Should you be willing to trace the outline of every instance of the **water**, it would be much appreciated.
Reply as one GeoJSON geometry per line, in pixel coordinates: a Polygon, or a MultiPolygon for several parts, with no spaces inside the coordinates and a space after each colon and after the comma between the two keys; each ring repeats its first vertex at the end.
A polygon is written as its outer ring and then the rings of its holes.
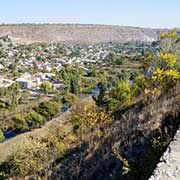
{"type": "Polygon", "coordinates": [[[67,111],[68,109],[68,108],[64,103],[61,108],[61,112],[63,113],[67,111]]]}
{"type": "Polygon", "coordinates": [[[95,95],[100,92],[100,88],[99,90],[98,86],[95,86],[90,92],[89,94],[91,95],[95,95]]]}
{"type": "Polygon", "coordinates": [[[5,139],[9,139],[17,135],[16,134],[13,130],[8,129],[8,130],[5,131],[4,134],[5,139]]]}

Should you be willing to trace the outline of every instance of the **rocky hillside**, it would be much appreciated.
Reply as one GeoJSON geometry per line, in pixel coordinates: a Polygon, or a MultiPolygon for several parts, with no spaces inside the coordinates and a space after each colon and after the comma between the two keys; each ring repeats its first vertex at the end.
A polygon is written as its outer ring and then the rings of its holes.
{"type": "Polygon", "coordinates": [[[115,26],[105,25],[91,25],[69,24],[63,24],[41,25],[36,25],[27,24],[23,25],[0,25],[0,36],[9,36],[17,42],[23,43],[40,42],[52,42],[75,43],[95,43],[118,42],[125,42],[133,40],[148,41],[153,41],[157,39],[157,35],[160,29],[151,29],[147,28],[129,27],[115,26]]]}

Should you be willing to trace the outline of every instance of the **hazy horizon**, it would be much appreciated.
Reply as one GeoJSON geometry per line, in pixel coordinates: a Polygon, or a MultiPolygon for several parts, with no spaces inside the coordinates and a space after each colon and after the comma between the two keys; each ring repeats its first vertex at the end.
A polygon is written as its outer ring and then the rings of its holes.
{"type": "Polygon", "coordinates": [[[143,0],[134,1],[130,0],[122,1],[124,0],[113,0],[109,1],[105,0],[101,0],[97,1],[93,0],[89,1],[77,0],[75,1],[71,0],[67,1],[63,0],[62,1],[54,0],[49,1],[37,0],[26,1],[24,0],[8,0],[1,2],[0,11],[0,24],[66,24],[89,24],[108,25],[129,26],[133,27],[154,28],[171,28],[180,27],[178,20],[180,17],[179,9],[180,5],[180,1],[176,0],[168,1],[158,0],[160,1],[150,0],[145,1],[143,0]]]}

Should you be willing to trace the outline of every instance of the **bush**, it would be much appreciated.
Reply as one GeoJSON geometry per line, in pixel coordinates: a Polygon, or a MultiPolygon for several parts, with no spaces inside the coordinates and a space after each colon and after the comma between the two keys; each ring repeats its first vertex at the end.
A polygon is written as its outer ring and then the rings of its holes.
{"type": "Polygon", "coordinates": [[[34,111],[32,111],[28,113],[27,117],[28,121],[32,124],[32,128],[39,128],[44,122],[44,117],[36,112],[34,111]]]}
{"type": "Polygon", "coordinates": [[[123,65],[125,61],[122,57],[120,57],[116,59],[115,62],[116,65],[123,65]]]}
{"type": "Polygon", "coordinates": [[[28,175],[37,175],[44,167],[49,161],[48,156],[48,148],[46,143],[41,142],[37,139],[31,139],[33,140],[28,140],[21,146],[21,150],[14,153],[8,158],[7,162],[4,163],[5,169],[9,176],[15,177],[18,179],[25,179],[21,177],[24,177],[28,175]]]}
{"type": "Polygon", "coordinates": [[[177,39],[178,37],[178,35],[176,31],[174,30],[166,32],[161,32],[160,35],[160,39],[177,39]]]}
{"type": "Polygon", "coordinates": [[[4,141],[5,138],[3,133],[1,129],[0,131],[0,142],[4,141]]]}
{"type": "Polygon", "coordinates": [[[64,96],[63,100],[63,104],[64,103],[68,106],[70,107],[78,102],[78,98],[75,94],[69,93],[68,93],[64,96]]]}
{"type": "Polygon", "coordinates": [[[26,120],[25,122],[25,118],[24,115],[21,115],[20,114],[16,115],[13,119],[13,120],[15,124],[14,125],[15,131],[16,133],[20,133],[25,131],[28,130],[28,126],[26,120]]]}
{"type": "Polygon", "coordinates": [[[82,129],[86,127],[91,127],[97,124],[106,122],[110,120],[110,116],[104,111],[103,110],[99,110],[94,103],[87,103],[83,102],[85,103],[80,103],[75,106],[77,107],[74,107],[71,113],[71,121],[73,125],[75,131],[76,130],[82,129]]]}
{"type": "Polygon", "coordinates": [[[48,94],[52,89],[52,83],[48,82],[49,81],[44,81],[43,83],[42,81],[41,88],[44,92],[46,94],[48,94]]]}
{"type": "Polygon", "coordinates": [[[113,100],[114,99],[118,100],[120,105],[125,105],[130,104],[133,94],[132,87],[131,89],[132,85],[127,82],[129,81],[125,81],[121,80],[118,84],[117,87],[113,88],[110,92],[110,96],[113,100]]]}
{"type": "Polygon", "coordinates": [[[164,65],[163,68],[170,68],[174,66],[177,62],[177,56],[173,54],[169,53],[160,53],[159,56],[161,64],[162,65],[164,65]]]}
{"type": "Polygon", "coordinates": [[[43,116],[48,120],[50,119],[59,112],[60,112],[61,105],[60,104],[60,103],[53,101],[47,101],[45,102],[41,102],[37,108],[34,110],[37,112],[41,115],[43,116]]]}
{"type": "Polygon", "coordinates": [[[132,88],[131,88],[134,94],[134,95],[138,95],[142,93],[140,92],[143,92],[147,87],[148,89],[148,81],[143,77],[145,76],[140,75],[142,76],[138,76],[135,80],[132,85],[132,88]]]}
{"type": "Polygon", "coordinates": [[[0,108],[6,108],[7,106],[7,104],[3,102],[0,102],[0,108]]]}

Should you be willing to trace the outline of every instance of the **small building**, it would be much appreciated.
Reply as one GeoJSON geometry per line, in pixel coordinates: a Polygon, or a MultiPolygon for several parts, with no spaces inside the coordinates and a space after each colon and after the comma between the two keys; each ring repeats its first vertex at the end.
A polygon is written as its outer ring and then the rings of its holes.
{"type": "Polygon", "coordinates": [[[4,77],[0,77],[0,88],[5,88],[6,86],[6,88],[10,86],[15,82],[9,79],[5,79],[4,77]]]}
{"type": "Polygon", "coordinates": [[[4,68],[4,67],[1,63],[0,65],[0,70],[3,70],[4,68]]]}
{"type": "Polygon", "coordinates": [[[20,85],[21,89],[28,89],[33,87],[34,85],[33,81],[32,81],[28,79],[20,78],[15,81],[20,85]]]}

